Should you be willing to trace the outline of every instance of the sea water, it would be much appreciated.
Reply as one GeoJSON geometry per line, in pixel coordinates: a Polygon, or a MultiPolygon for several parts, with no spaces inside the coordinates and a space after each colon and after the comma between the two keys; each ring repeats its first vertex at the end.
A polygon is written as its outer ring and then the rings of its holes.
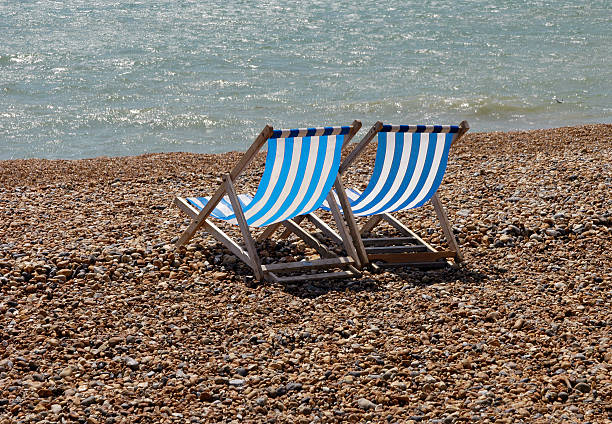
{"type": "Polygon", "coordinates": [[[334,0],[295,1],[199,0],[111,0],[21,1],[0,1],[0,158],[75,158],[126,155],[172,151],[217,152],[246,149],[266,123],[278,128],[349,124],[359,118],[366,128],[378,120],[398,124],[434,123],[455,124],[466,118],[474,131],[544,128],[587,123],[612,122],[612,4],[611,0],[577,1],[452,0],[410,1],[334,0]]]}

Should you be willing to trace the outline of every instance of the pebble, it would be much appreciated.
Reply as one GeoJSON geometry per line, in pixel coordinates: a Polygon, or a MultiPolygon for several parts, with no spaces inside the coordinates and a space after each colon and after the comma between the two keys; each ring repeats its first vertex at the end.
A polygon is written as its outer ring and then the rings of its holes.
{"type": "Polygon", "coordinates": [[[357,400],[357,404],[359,408],[366,410],[368,410],[376,408],[376,404],[364,398],[360,398],[357,400]]]}
{"type": "MultiPolygon", "coordinates": [[[[184,249],[173,245],[188,222],[184,214],[170,204],[172,193],[210,195],[217,186],[216,178],[236,164],[241,154],[207,155],[180,153],[64,161],[17,160],[0,163],[0,353],[0,422],[118,422],[122,421],[169,422],[275,421],[280,422],[440,422],[479,421],[598,422],[612,402],[612,344],[609,332],[609,251],[612,221],[608,162],[612,152],[612,125],[592,125],[560,129],[499,133],[470,133],[452,150],[444,181],[438,192],[466,260],[461,267],[436,270],[397,267],[375,274],[365,269],[362,278],[287,285],[255,281],[249,268],[202,230],[184,249]]],[[[310,259],[317,253],[292,238],[281,240],[277,236],[259,245],[262,262],[310,259]]],[[[435,248],[447,246],[430,205],[397,215],[435,248]]],[[[254,191],[264,157],[262,153],[239,180],[240,192],[254,191]]],[[[348,171],[345,186],[365,187],[367,172],[348,171]]],[[[376,150],[368,147],[356,166],[369,169],[376,150]]],[[[238,227],[219,223],[237,242],[243,243],[238,227]]],[[[382,236],[391,229],[382,225],[375,230],[382,236]]]]}

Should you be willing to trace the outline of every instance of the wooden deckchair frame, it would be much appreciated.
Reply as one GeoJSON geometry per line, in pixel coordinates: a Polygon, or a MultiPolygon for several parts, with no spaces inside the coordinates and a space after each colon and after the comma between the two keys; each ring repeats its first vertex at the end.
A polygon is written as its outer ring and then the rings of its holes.
{"type": "MultiPolygon", "coordinates": [[[[347,277],[360,275],[359,271],[361,258],[351,239],[353,232],[345,226],[341,213],[330,192],[326,200],[335,206],[331,208],[335,216],[340,218],[336,220],[340,234],[334,241],[341,241],[350,257],[339,257],[308,232],[299,226],[302,216],[276,223],[267,227],[257,240],[262,240],[264,234],[269,234],[281,226],[295,234],[309,246],[318,252],[322,259],[316,260],[263,265],[257,251],[256,245],[235,190],[235,182],[252,161],[263,146],[273,134],[273,128],[267,125],[258,136],[254,142],[230,172],[222,176],[223,182],[200,211],[182,197],[175,197],[175,202],[180,209],[192,218],[192,222],[175,243],[177,247],[183,246],[194,236],[198,229],[203,228],[253,270],[256,279],[260,280],[264,279],[277,282],[294,282],[298,281],[347,277]],[[208,219],[214,209],[226,194],[229,197],[246,249],[208,219]],[[276,274],[313,270],[326,268],[346,268],[347,271],[280,277],[276,274]]],[[[361,121],[355,120],[344,140],[343,146],[347,145],[361,127],[361,121]]],[[[342,184],[337,177],[334,186],[338,190],[342,184]]]]}
{"type": "MultiPolygon", "coordinates": [[[[335,185],[335,189],[341,204],[351,237],[355,244],[357,255],[362,265],[370,265],[375,269],[379,268],[372,261],[382,261],[385,266],[439,267],[453,264],[447,261],[440,262],[440,259],[453,259],[458,264],[464,260],[453,232],[447,215],[437,193],[430,199],[450,250],[438,251],[389,213],[384,213],[371,216],[363,226],[359,229],[340,179],[384,126],[380,120],[374,125],[357,145],[347,156],[339,168],[339,184],[335,185]],[[362,238],[363,235],[372,231],[382,221],[386,222],[398,231],[403,237],[375,238],[362,238]]],[[[342,237],[336,233],[313,213],[305,216],[299,216],[296,220],[308,219],[326,236],[339,245],[342,237]]],[[[461,139],[470,128],[467,121],[462,121],[459,125],[459,130],[453,146],[461,139]]],[[[268,229],[261,237],[269,237],[280,224],[276,227],[268,229]]],[[[327,198],[329,206],[337,205],[335,199],[327,198]]],[[[288,228],[279,238],[287,237],[291,232],[288,228]]],[[[345,143],[343,148],[349,144],[345,143]]]]}
{"type": "MultiPolygon", "coordinates": [[[[447,242],[450,250],[438,251],[390,214],[386,213],[371,216],[362,228],[358,229],[353,219],[347,221],[351,230],[351,234],[358,233],[361,243],[356,246],[362,264],[370,264],[374,261],[382,261],[384,266],[402,266],[429,267],[444,266],[450,262],[442,262],[438,260],[452,258],[457,264],[464,260],[453,232],[445,210],[436,192],[431,198],[431,202],[447,242]],[[403,238],[392,237],[388,238],[363,238],[362,235],[371,232],[383,219],[402,234],[403,238]],[[404,244],[408,242],[412,244],[404,244]]],[[[382,129],[383,123],[378,121],[343,161],[339,169],[339,174],[341,178],[367,146],[382,129]]],[[[459,125],[459,130],[453,144],[454,145],[466,134],[470,127],[467,121],[462,121],[459,125]]],[[[351,210],[350,206],[341,200],[346,198],[346,193],[336,190],[342,205],[343,211],[351,210]]]]}

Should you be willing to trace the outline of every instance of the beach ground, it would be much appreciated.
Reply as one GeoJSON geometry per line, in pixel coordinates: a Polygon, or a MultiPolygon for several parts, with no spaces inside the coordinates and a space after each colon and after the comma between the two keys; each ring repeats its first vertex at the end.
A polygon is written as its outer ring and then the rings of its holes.
{"type": "MultiPolygon", "coordinates": [[[[611,422],[612,414],[612,125],[592,125],[567,128],[503,133],[470,133],[454,148],[440,193],[463,250],[466,262],[460,268],[424,272],[404,267],[351,280],[289,285],[255,282],[247,268],[202,231],[184,249],[174,250],[173,241],[187,225],[186,217],[171,203],[174,195],[210,195],[241,153],[210,155],[175,153],[69,161],[19,160],[0,162],[0,422],[68,422],[107,423],[134,422],[444,422],[611,422]]],[[[445,243],[430,205],[398,215],[428,241],[439,247],[445,243]]],[[[263,246],[263,261],[306,257],[312,252],[290,240],[263,246]]],[[[372,148],[344,179],[347,186],[364,184],[374,153],[372,148]]],[[[241,181],[243,190],[252,190],[262,167],[255,163],[241,181]]]]}

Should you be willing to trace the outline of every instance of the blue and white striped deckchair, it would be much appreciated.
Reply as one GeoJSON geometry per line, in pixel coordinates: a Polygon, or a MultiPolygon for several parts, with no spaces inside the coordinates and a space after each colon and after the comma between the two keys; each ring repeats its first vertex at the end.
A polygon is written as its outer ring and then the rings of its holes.
{"type": "MultiPolygon", "coordinates": [[[[279,278],[275,273],[290,272],[302,269],[350,267],[348,272],[338,273],[309,274],[308,279],[346,276],[355,275],[356,269],[351,265],[359,262],[352,258],[338,258],[291,219],[297,216],[308,214],[320,207],[330,193],[337,180],[342,148],[362,126],[358,120],[350,126],[324,127],[286,130],[274,130],[268,125],[231,173],[224,175],[224,185],[211,197],[177,197],[175,202],[195,220],[179,240],[178,245],[185,244],[200,226],[204,226],[206,230],[223,243],[242,260],[252,267],[258,279],[269,277],[274,281],[295,281],[296,277],[279,278]],[[317,261],[265,265],[261,265],[249,227],[264,227],[277,223],[284,225],[327,258],[317,261]],[[234,189],[234,181],[266,141],[268,145],[264,171],[254,196],[246,194],[236,195],[234,189]],[[209,215],[213,217],[239,226],[245,240],[247,252],[207,219],[209,215]]],[[[356,254],[351,241],[346,238],[347,252],[356,254]]]]}
{"type": "MultiPolygon", "coordinates": [[[[362,244],[356,247],[363,262],[374,260],[398,263],[419,262],[423,264],[452,256],[459,263],[462,257],[444,211],[436,194],[445,173],[450,147],[469,130],[469,125],[464,121],[459,126],[445,125],[386,125],[378,122],[355,149],[349,155],[339,170],[342,175],[376,134],[378,143],[373,172],[366,188],[362,191],[351,189],[345,190],[345,201],[353,216],[361,217],[374,216],[359,232],[353,227],[352,232],[357,233],[370,232],[381,219],[385,219],[411,240],[388,239],[388,243],[396,246],[385,247],[380,240],[362,239],[362,244]],[[439,252],[435,250],[389,214],[395,212],[422,206],[431,199],[450,247],[449,251],[439,252]],[[407,246],[397,246],[399,240],[403,243],[415,240],[419,244],[407,246]],[[369,244],[376,244],[371,247],[365,247],[369,244]]],[[[324,202],[321,209],[330,210],[330,203],[324,202]]],[[[342,203],[337,190],[334,194],[337,203],[342,203]]]]}

